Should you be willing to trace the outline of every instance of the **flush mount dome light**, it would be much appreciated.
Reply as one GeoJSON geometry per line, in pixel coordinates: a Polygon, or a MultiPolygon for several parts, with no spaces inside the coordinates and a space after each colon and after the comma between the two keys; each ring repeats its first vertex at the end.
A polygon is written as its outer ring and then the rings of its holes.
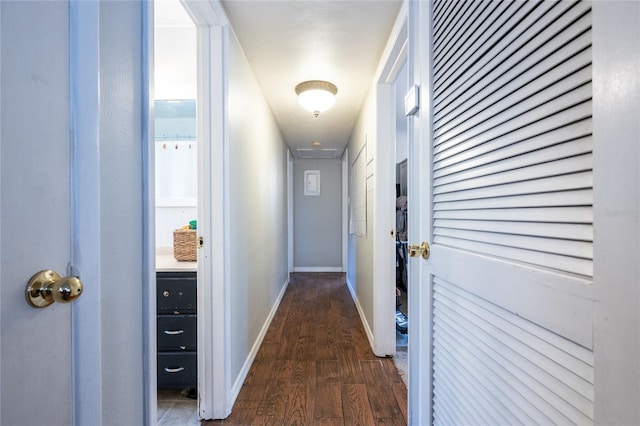
{"type": "Polygon", "coordinates": [[[337,92],[337,87],[333,84],[329,82],[317,80],[313,80],[311,81],[306,81],[299,84],[295,87],[295,91],[298,96],[298,102],[303,108],[313,113],[317,118],[320,113],[331,108],[335,103],[335,96],[337,92]]]}

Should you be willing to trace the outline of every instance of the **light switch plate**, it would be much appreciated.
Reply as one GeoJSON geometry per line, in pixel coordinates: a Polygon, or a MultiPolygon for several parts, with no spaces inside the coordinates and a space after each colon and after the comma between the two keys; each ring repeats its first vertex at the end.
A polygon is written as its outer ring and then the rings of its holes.
{"type": "Polygon", "coordinates": [[[404,99],[405,115],[406,117],[413,115],[418,111],[419,107],[419,88],[417,85],[413,85],[409,90],[404,99]]]}

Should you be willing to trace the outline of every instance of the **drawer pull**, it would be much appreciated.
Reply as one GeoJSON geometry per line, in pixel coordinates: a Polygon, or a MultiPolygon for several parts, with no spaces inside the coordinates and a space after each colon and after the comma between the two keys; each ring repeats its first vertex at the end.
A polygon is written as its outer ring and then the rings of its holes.
{"type": "Polygon", "coordinates": [[[165,372],[170,373],[177,373],[183,371],[184,371],[184,367],[175,367],[171,368],[169,367],[165,367],[164,370],[165,372]]]}
{"type": "Polygon", "coordinates": [[[176,335],[183,334],[184,332],[184,330],[164,330],[164,333],[168,335],[176,335]]]}

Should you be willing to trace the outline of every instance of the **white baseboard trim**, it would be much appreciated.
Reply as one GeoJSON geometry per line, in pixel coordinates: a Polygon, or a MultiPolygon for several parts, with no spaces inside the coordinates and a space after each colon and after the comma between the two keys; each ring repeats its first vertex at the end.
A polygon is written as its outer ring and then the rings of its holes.
{"type": "Polygon", "coordinates": [[[294,271],[292,272],[345,272],[343,268],[341,267],[294,267],[294,271]]]}
{"type": "Polygon", "coordinates": [[[245,380],[259,350],[264,338],[281,302],[281,301],[290,282],[288,278],[282,287],[282,288],[262,328],[258,337],[245,361],[231,390],[231,397],[230,401],[232,407],[235,402],[245,380]]]}
{"type": "Polygon", "coordinates": [[[361,305],[357,297],[353,287],[351,283],[347,277],[347,286],[351,295],[358,312],[366,334],[370,344],[373,351],[375,347],[374,341],[375,343],[373,332],[367,320],[361,305]]]}

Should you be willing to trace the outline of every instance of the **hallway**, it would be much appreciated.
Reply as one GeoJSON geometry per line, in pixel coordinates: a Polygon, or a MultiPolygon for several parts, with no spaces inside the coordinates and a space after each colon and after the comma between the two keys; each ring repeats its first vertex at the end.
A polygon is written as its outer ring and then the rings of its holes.
{"type": "Polygon", "coordinates": [[[344,273],[293,273],[289,285],[236,401],[231,415],[226,420],[202,422],[203,425],[274,425],[279,424],[320,425],[407,425],[407,390],[391,358],[377,358],[372,352],[356,309],[345,283],[344,273]]]}

